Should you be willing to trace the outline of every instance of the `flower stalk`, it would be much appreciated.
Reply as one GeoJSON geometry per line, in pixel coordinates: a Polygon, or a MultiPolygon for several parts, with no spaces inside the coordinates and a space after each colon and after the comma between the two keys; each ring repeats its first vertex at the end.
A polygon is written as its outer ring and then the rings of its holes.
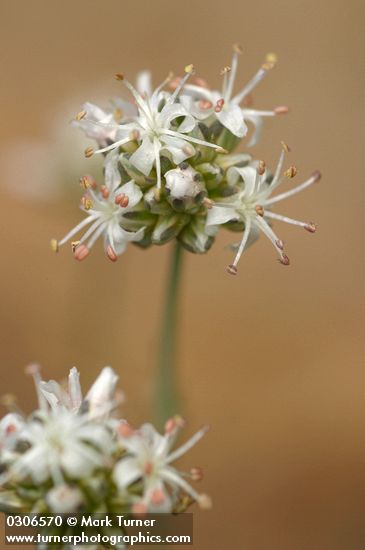
{"type": "Polygon", "coordinates": [[[182,247],[177,240],[172,250],[169,272],[169,277],[166,289],[166,295],[161,327],[159,350],[158,349],[156,400],[156,409],[157,419],[160,425],[164,424],[168,418],[176,414],[179,407],[179,403],[176,380],[177,376],[176,368],[177,366],[177,334],[179,294],[182,266],[182,258],[183,252],[182,247]]]}

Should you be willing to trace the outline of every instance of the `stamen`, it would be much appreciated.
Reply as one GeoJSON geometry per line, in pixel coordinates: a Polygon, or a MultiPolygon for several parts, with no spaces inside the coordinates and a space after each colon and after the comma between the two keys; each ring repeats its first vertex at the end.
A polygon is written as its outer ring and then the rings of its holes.
{"type": "Polygon", "coordinates": [[[132,513],[135,515],[142,515],[146,514],[148,509],[147,508],[146,504],[142,503],[134,503],[132,507],[132,513]]]}
{"type": "MultiPolygon", "coordinates": [[[[257,224],[264,234],[270,241],[278,253],[280,257],[280,261],[285,265],[289,265],[289,261],[286,255],[282,253],[282,248],[283,243],[277,236],[269,225],[264,218],[258,216],[255,220],[256,224],[257,224]]],[[[266,216],[268,216],[269,213],[266,213],[266,216]]]]}
{"type": "Polygon", "coordinates": [[[265,214],[264,208],[260,205],[257,205],[255,208],[256,213],[260,216],[263,217],[265,214]]]}
{"type": "Polygon", "coordinates": [[[267,217],[290,224],[291,225],[295,225],[303,228],[312,233],[316,232],[316,226],[313,222],[307,223],[309,222],[304,222],[297,220],[268,211],[266,214],[267,217]]]}
{"type": "Polygon", "coordinates": [[[102,185],[100,189],[102,196],[104,199],[108,199],[110,194],[108,187],[106,185],[102,185]]]}
{"type": "Polygon", "coordinates": [[[312,222],[309,223],[303,228],[307,230],[307,231],[311,233],[315,233],[317,228],[317,226],[312,222]]]}
{"type": "Polygon", "coordinates": [[[71,244],[71,248],[73,253],[74,253],[77,247],[80,243],[80,240],[76,240],[78,241],[72,241],[71,244]]]}
{"type": "Polygon", "coordinates": [[[205,435],[209,428],[208,426],[205,426],[197,432],[187,441],[181,446],[169,455],[166,461],[168,464],[178,459],[189,450],[205,435]]]}
{"type": "Polygon", "coordinates": [[[227,95],[228,78],[228,74],[231,70],[231,67],[227,66],[223,68],[220,74],[223,76],[223,82],[222,93],[223,97],[226,97],[227,95]]]}
{"type": "Polygon", "coordinates": [[[230,66],[226,66],[220,71],[220,75],[223,76],[230,72],[231,71],[231,67],[230,66]]]}
{"type": "Polygon", "coordinates": [[[229,274],[233,275],[237,275],[238,271],[237,267],[236,267],[232,264],[231,264],[227,266],[226,270],[229,274]]]}
{"type": "Polygon", "coordinates": [[[83,208],[87,211],[93,208],[93,201],[87,196],[83,196],[81,199],[81,204],[83,208]]]}
{"type": "Polygon", "coordinates": [[[220,113],[222,110],[225,102],[223,98],[217,100],[216,104],[215,109],[214,109],[216,113],[220,113]]]}
{"type": "Polygon", "coordinates": [[[160,151],[160,143],[159,141],[155,136],[153,144],[154,146],[155,162],[156,166],[157,182],[157,188],[160,189],[161,187],[161,172],[160,151]]]}
{"type": "Polygon", "coordinates": [[[134,130],[132,130],[129,135],[130,141],[138,141],[140,138],[140,132],[136,129],[134,130]]]}
{"type": "Polygon", "coordinates": [[[74,252],[74,258],[79,261],[81,261],[83,260],[89,255],[90,251],[85,245],[81,244],[79,244],[76,248],[74,252]]]}
{"type": "Polygon", "coordinates": [[[259,175],[263,175],[264,174],[266,169],[266,165],[264,161],[262,160],[260,160],[258,164],[258,166],[257,171],[259,175]]]}
{"type": "Polygon", "coordinates": [[[37,363],[33,363],[28,365],[25,369],[25,373],[32,376],[36,390],[37,395],[38,399],[39,408],[44,411],[48,408],[46,400],[40,389],[40,384],[42,380],[40,373],[40,367],[37,363]]]}
{"type": "Polygon", "coordinates": [[[297,173],[297,169],[296,166],[293,165],[289,167],[284,173],[285,176],[290,179],[294,177],[297,173]]]}
{"type": "Polygon", "coordinates": [[[279,257],[279,262],[283,265],[288,266],[290,265],[290,261],[287,255],[285,254],[284,253],[281,257],[280,259],[279,257]]]}
{"type": "Polygon", "coordinates": [[[214,203],[215,202],[207,197],[206,196],[203,200],[203,205],[206,206],[207,209],[211,209],[213,207],[214,203]]]}
{"type": "Polygon", "coordinates": [[[181,428],[185,425],[185,421],[181,416],[177,415],[175,415],[175,416],[167,420],[165,424],[165,432],[166,434],[170,434],[176,431],[176,429],[181,428]]]}
{"type": "Polygon", "coordinates": [[[203,470],[199,467],[194,467],[190,469],[190,474],[193,481],[201,481],[203,478],[203,470]]]}
{"type": "Polygon", "coordinates": [[[273,109],[273,110],[276,115],[287,114],[289,111],[289,107],[287,106],[278,106],[273,109]]]}
{"type": "Polygon", "coordinates": [[[267,54],[265,62],[262,66],[244,88],[233,98],[233,102],[237,104],[241,103],[247,95],[251,93],[253,89],[257,86],[266,75],[270,69],[274,68],[276,61],[276,56],[273,54],[267,54]]]}
{"type": "Polygon", "coordinates": [[[155,200],[158,202],[160,201],[161,197],[161,188],[156,187],[153,191],[155,200]]]}
{"type": "Polygon", "coordinates": [[[119,194],[115,197],[115,204],[119,205],[124,208],[128,206],[129,202],[129,197],[123,193],[119,194]]]}
{"type": "Polygon", "coordinates": [[[195,151],[193,147],[191,145],[187,144],[185,145],[184,145],[182,149],[184,153],[190,157],[194,155],[195,151]]]}
{"type": "Polygon", "coordinates": [[[229,274],[236,275],[238,270],[237,269],[237,265],[239,261],[247,243],[251,229],[251,221],[249,217],[245,221],[245,226],[241,242],[238,249],[236,256],[233,262],[234,263],[229,266],[228,265],[227,271],[229,274]]]}
{"type": "Polygon", "coordinates": [[[113,114],[113,118],[117,121],[115,122],[120,122],[122,119],[124,115],[123,111],[119,108],[115,108],[113,114]]]}
{"type": "Polygon", "coordinates": [[[205,494],[201,494],[197,500],[197,502],[200,508],[203,509],[211,509],[212,507],[212,502],[211,498],[207,495],[205,494]]]}
{"type": "Polygon", "coordinates": [[[277,63],[278,59],[276,54],[274,53],[270,53],[266,55],[265,62],[263,65],[263,67],[267,70],[269,70],[273,68],[277,63]]]}
{"type": "Polygon", "coordinates": [[[175,131],[166,129],[162,129],[161,133],[175,137],[177,137],[186,141],[194,143],[208,147],[213,147],[216,151],[222,153],[227,151],[221,147],[216,145],[217,144],[207,142],[175,131]]]}
{"type": "Polygon", "coordinates": [[[84,153],[86,158],[89,158],[93,156],[94,152],[94,151],[93,147],[89,147],[85,149],[84,153]]]}
{"type": "Polygon", "coordinates": [[[96,220],[96,216],[92,214],[90,216],[90,214],[84,219],[67,234],[66,235],[58,244],[61,246],[64,244],[86,226],[90,224],[92,222],[96,220]]]}
{"type": "Polygon", "coordinates": [[[56,253],[59,251],[59,245],[57,240],[53,238],[50,242],[51,250],[56,253]]]}
{"type": "Polygon", "coordinates": [[[87,114],[88,113],[84,110],[83,110],[76,114],[75,118],[77,121],[81,121],[87,114]]]}
{"type": "Polygon", "coordinates": [[[265,200],[265,205],[270,205],[285,199],[300,192],[318,181],[321,177],[320,171],[315,171],[309,179],[304,182],[293,189],[286,192],[280,194],[266,201],[265,200]]]}
{"type": "Polygon", "coordinates": [[[283,141],[281,141],[281,145],[284,152],[288,153],[291,152],[291,148],[283,141]]]}
{"type": "Polygon", "coordinates": [[[111,260],[111,261],[116,262],[118,258],[113,248],[109,245],[106,250],[107,257],[111,260]]]}
{"type": "Polygon", "coordinates": [[[186,74],[185,75],[179,82],[175,89],[173,93],[168,100],[167,103],[174,103],[178,96],[182,90],[186,82],[194,72],[194,66],[191,64],[186,66],[184,70],[186,74]]]}
{"type": "Polygon", "coordinates": [[[129,137],[120,140],[108,146],[101,149],[99,149],[95,151],[93,151],[93,154],[98,154],[102,153],[107,152],[125,144],[131,141],[130,137],[128,136],[129,137]]]}
{"type": "Polygon", "coordinates": [[[155,505],[159,505],[163,503],[166,499],[166,497],[162,490],[160,489],[156,489],[152,492],[151,499],[151,503],[155,505]]]}
{"type": "Polygon", "coordinates": [[[81,177],[79,181],[80,182],[80,186],[84,188],[84,189],[88,189],[93,188],[91,189],[96,189],[96,182],[94,178],[92,176],[88,175],[85,175],[81,177]]]}
{"type": "Polygon", "coordinates": [[[123,437],[127,438],[131,436],[135,433],[135,431],[128,422],[124,421],[118,426],[118,433],[123,437]]]}
{"type": "Polygon", "coordinates": [[[199,108],[202,110],[207,110],[212,108],[213,106],[212,102],[207,100],[200,100],[198,103],[199,108]]]}
{"type": "Polygon", "coordinates": [[[150,462],[146,462],[143,469],[145,474],[148,475],[150,475],[152,473],[153,469],[153,464],[150,462]]]}
{"type": "Polygon", "coordinates": [[[236,43],[234,44],[233,45],[233,51],[239,55],[241,55],[243,53],[243,49],[241,45],[237,43],[236,43]]]}
{"type": "Polygon", "coordinates": [[[208,84],[206,80],[200,77],[195,77],[194,80],[196,84],[197,85],[204,88],[208,88],[208,84]]]}

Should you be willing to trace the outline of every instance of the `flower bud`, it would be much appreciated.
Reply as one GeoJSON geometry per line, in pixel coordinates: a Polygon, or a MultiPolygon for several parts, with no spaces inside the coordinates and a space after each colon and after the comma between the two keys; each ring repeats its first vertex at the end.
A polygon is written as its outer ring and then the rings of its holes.
{"type": "Polygon", "coordinates": [[[46,497],[46,501],[50,509],[54,513],[65,513],[74,512],[80,509],[84,502],[84,497],[82,493],[78,488],[69,486],[65,484],[54,487],[47,493],[46,497]]]}
{"type": "Polygon", "coordinates": [[[152,242],[155,244],[160,245],[165,243],[174,238],[179,234],[182,229],[188,222],[190,217],[186,214],[171,213],[168,215],[164,215],[160,216],[152,234],[152,242]]]}
{"type": "Polygon", "coordinates": [[[198,204],[199,206],[207,195],[206,190],[202,176],[189,165],[187,163],[183,163],[175,169],[168,171],[165,175],[166,184],[165,189],[167,195],[167,199],[173,209],[179,212],[185,212],[195,210],[198,204]]]}
{"type": "Polygon", "coordinates": [[[212,245],[214,241],[214,236],[207,234],[205,230],[205,217],[201,216],[195,216],[192,220],[180,233],[178,239],[181,244],[188,250],[194,253],[198,253],[202,254],[208,251],[212,245]]]}

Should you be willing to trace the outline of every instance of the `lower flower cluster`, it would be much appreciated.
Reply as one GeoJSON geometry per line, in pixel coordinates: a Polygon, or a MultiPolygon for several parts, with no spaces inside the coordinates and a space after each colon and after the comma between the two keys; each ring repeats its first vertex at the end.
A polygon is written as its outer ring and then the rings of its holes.
{"type": "Polygon", "coordinates": [[[105,513],[131,515],[152,512],[180,513],[186,510],[195,501],[203,508],[210,508],[209,496],[198,493],[192,486],[190,481],[199,481],[202,477],[202,470],[196,467],[187,472],[179,472],[173,464],[202,438],[206,431],[205,426],[179,447],[175,448],[176,439],[185,422],[177,415],[166,422],[164,433],[160,434],[151,424],[144,424],[138,430],[115,416],[115,411],[121,400],[121,395],[115,392],[117,376],[109,366],[104,368],[84,398],[81,392],[78,371],[73,367],[69,374],[67,391],[53,380],[46,382],[42,380],[38,365],[31,365],[28,369],[35,381],[39,404],[37,410],[27,417],[18,411],[9,412],[0,422],[0,509],[6,513],[105,513]]]}

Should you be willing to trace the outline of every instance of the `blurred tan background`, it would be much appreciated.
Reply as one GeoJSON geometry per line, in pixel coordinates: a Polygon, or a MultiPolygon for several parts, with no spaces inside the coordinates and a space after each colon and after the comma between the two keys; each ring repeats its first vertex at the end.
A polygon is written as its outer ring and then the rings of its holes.
{"type": "Polygon", "coordinates": [[[205,468],[204,490],[214,497],[214,510],[196,514],[195,547],[201,550],[244,548],[250,550],[363,550],[365,543],[365,385],[363,319],[364,287],[363,231],[364,79],[364,5],[362,1],[312,0],[170,2],[163,0],[138,2],[81,0],[57,2],[12,0],[0,5],[1,99],[1,261],[1,392],[16,392],[25,410],[35,404],[32,384],[23,373],[24,365],[33,360],[41,362],[45,378],[63,378],[72,365],[79,366],[85,389],[102,366],[110,363],[118,372],[128,399],[123,412],[134,424],[152,417],[154,355],[166,276],[169,247],[141,251],[132,247],[115,265],[105,259],[100,242],[85,263],[74,262],[66,247],[57,257],[48,250],[50,237],[60,237],[80,219],[78,177],[91,169],[83,154],[85,144],[67,122],[85,99],[104,105],[123,89],[112,77],[119,70],[133,79],[138,69],[151,68],[157,84],[170,69],[178,73],[189,62],[214,86],[220,84],[219,70],[230,61],[232,42],[240,42],[244,48],[237,81],[245,82],[255,71],[268,51],[278,53],[279,65],[255,92],[255,104],[259,109],[287,103],[291,108],[290,115],[267,121],[260,146],[251,152],[272,164],[278,156],[281,138],[294,149],[291,158],[303,179],[318,167],[324,175],[320,184],[283,204],[280,212],[319,223],[318,233],[312,236],[296,228],[276,224],[293,264],[282,268],[265,238],[245,252],[237,278],[229,277],[224,270],[232,255],[224,248],[232,236],[223,233],[207,256],[185,256],[181,319],[179,376],[184,412],[189,421],[187,434],[208,421],[212,430],[185,461],[205,468]]]}

